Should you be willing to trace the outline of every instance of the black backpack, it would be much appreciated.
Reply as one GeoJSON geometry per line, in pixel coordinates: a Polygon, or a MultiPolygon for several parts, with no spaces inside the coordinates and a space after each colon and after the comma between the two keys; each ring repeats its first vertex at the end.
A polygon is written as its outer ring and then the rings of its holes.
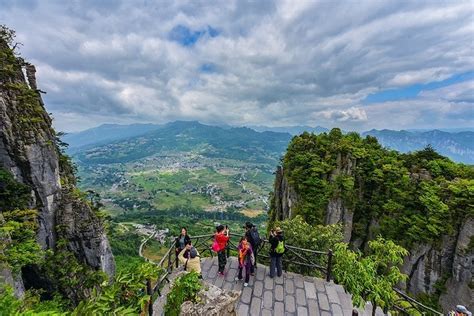
{"type": "Polygon", "coordinates": [[[252,244],[257,248],[259,247],[262,241],[259,235],[258,231],[256,227],[252,227],[250,230],[250,235],[252,240],[252,244]]]}

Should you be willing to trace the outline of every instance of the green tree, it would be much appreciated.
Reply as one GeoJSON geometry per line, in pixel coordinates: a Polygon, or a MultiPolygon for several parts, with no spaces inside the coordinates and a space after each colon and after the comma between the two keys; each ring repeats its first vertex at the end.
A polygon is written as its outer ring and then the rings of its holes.
{"type": "Polygon", "coordinates": [[[388,310],[393,305],[396,298],[396,293],[392,288],[399,282],[405,280],[407,276],[400,272],[399,267],[403,262],[403,257],[409,254],[407,250],[391,241],[378,237],[378,239],[368,242],[369,252],[365,257],[361,252],[349,250],[348,245],[344,243],[340,243],[336,245],[334,255],[335,262],[334,271],[335,280],[342,285],[351,294],[354,305],[360,307],[364,306],[365,302],[371,302],[373,306],[372,314],[375,315],[375,311],[377,306],[388,310]]]}

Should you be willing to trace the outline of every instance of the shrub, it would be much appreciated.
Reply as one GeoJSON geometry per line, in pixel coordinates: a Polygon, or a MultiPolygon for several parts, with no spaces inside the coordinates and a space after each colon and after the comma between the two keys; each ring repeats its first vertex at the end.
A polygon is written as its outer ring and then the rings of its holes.
{"type": "Polygon", "coordinates": [[[171,290],[167,296],[167,301],[165,307],[165,315],[170,316],[179,316],[181,306],[183,302],[187,301],[191,301],[195,302],[197,299],[197,293],[201,290],[202,285],[196,272],[191,272],[177,278],[174,283],[171,290]]]}

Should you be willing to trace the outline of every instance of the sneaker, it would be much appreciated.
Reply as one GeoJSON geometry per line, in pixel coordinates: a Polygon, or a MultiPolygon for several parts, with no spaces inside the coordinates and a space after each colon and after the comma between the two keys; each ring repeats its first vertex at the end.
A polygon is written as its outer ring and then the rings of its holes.
{"type": "Polygon", "coordinates": [[[249,274],[252,276],[255,276],[255,272],[249,274]]]}
{"type": "Polygon", "coordinates": [[[235,277],[235,281],[239,281],[243,279],[241,278],[235,277]]]}
{"type": "Polygon", "coordinates": [[[224,272],[220,272],[219,270],[218,275],[220,276],[224,276],[224,272]]]}
{"type": "Polygon", "coordinates": [[[246,287],[250,284],[246,283],[243,283],[245,284],[242,286],[246,287]]]}

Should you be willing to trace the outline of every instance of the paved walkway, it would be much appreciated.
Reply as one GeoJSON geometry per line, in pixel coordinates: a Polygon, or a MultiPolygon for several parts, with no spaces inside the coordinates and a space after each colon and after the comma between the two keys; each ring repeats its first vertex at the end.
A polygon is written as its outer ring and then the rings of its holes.
{"type": "MultiPolygon", "coordinates": [[[[242,316],[249,315],[253,316],[290,315],[307,316],[352,315],[353,308],[350,295],[345,292],[342,286],[317,278],[307,277],[293,273],[283,273],[283,277],[271,279],[268,275],[269,267],[259,265],[255,276],[251,276],[249,286],[243,288],[243,282],[234,280],[238,272],[237,258],[232,257],[228,260],[225,277],[218,276],[217,258],[203,258],[202,263],[202,269],[203,279],[221,288],[232,290],[242,291],[240,300],[237,305],[237,315],[242,316]]],[[[371,315],[371,308],[369,304],[365,310],[359,310],[359,315],[371,315]]],[[[376,315],[384,315],[379,309],[376,315]]]]}

